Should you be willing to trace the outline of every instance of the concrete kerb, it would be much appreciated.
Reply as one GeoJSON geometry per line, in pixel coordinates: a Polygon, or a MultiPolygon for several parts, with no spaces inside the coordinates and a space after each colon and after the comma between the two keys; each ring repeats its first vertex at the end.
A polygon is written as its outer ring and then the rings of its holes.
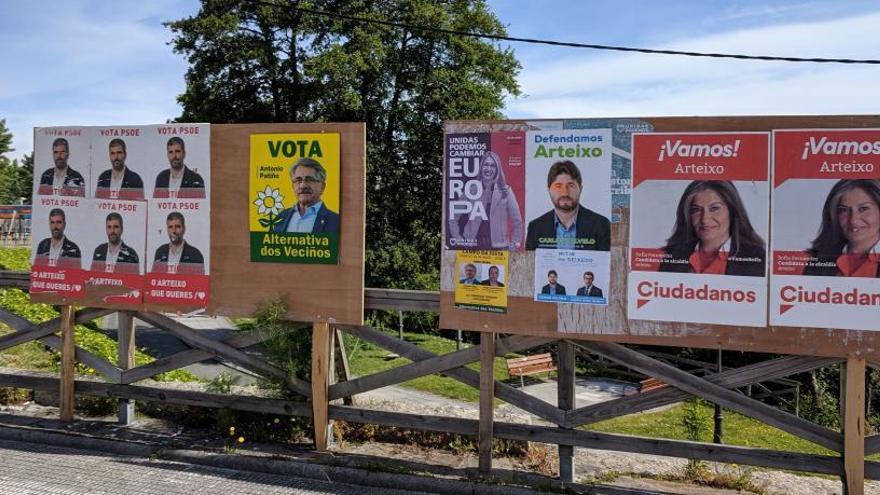
{"type": "MultiPolygon", "coordinates": [[[[493,479],[483,482],[448,479],[319,464],[289,459],[281,460],[268,457],[243,454],[226,454],[165,447],[161,445],[127,440],[111,440],[81,433],[52,430],[23,426],[0,426],[0,439],[23,442],[45,444],[112,454],[157,459],[222,468],[258,472],[381,488],[389,488],[428,492],[446,495],[535,495],[535,489],[499,483],[493,479]]],[[[628,495],[657,493],[616,487],[596,485],[564,484],[552,480],[546,485],[536,489],[546,492],[567,493],[590,493],[616,495],[628,495]]]]}

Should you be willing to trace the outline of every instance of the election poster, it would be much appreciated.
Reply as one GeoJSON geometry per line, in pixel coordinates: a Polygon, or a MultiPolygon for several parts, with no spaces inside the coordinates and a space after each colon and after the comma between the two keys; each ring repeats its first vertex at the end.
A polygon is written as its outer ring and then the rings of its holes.
{"type": "Polygon", "coordinates": [[[772,271],[770,289],[770,321],[772,325],[867,330],[878,330],[877,310],[880,305],[880,147],[880,129],[774,130],[773,171],[772,271]]]}
{"type": "Polygon", "coordinates": [[[535,254],[534,297],[536,301],[602,305],[607,305],[610,292],[610,251],[600,251],[538,248],[535,254]]]}
{"type": "Polygon", "coordinates": [[[454,296],[454,303],[456,308],[468,310],[502,314],[507,312],[507,284],[509,251],[456,251],[455,273],[457,273],[454,296]]]}
{"type": "Polygon", "coordinates": [[[74,301],[82,298],[85,290],[85,267],[87,262],[84,257],[89,255],[83,251],[88,235],[88,225],[93,219],[91,204],[89,200],[80,197],[40,195],[34,198],[32,222],[32,232],[30,294],[51,294],[64,301],[74,301]]]}
{"type": "Polygon", "coordinates": [[[340,135],[336,133],[316,133],[312,134],[251,134],[250,149],[249,221],[251,262],[330,264],[338,264],[340,225],[340,135]]]}
{"type": "Polygon", "coordinates": [[[506,132],[445,134],[446,155],[444,162],[445,219],[446,247],[450,249],[522,251],[524,236],[525,150],[525,133],[516,131],[506,132]]]}
{"type": "Polygon", "coordinates": [[[91,143],[92,127],[47,127],[34,129],[34,197],[47,195],[83,197],[90,196],[91,191],[88,186],[91,182],[90,172],[91,156],[91,143]]]}
{"type": "Polygon", "coordinates": [[[93,199],[91,203],[91,213],[87,226],[83,255],[86,260],[85,289],[84,301],[93,306],[105,304],[122,305],[136,307],[143,301],[144,271],[147,219],[147,202],[93,199]]]}
{"type": "Polygon", "coordinates": [[[766,325],[767,283],[767,243],[769,227],[769,133],[749,132],[727,133],[660,133],[634,135],[633,176],[630,222],[630,273],[628,279],[628,316],[633,319],[711,323],[761,327],[766,325]]]}
{"type": "Polygon", "coordinates": [[[144,302],[168,306],[202,308],[207,305],[209,296],[210,252],[210,213],[208,200],[176,198],[150,201],[148,205],[146,246],[147,268],[144,302]]]}
{"type": "Polygon", "coordinates": [[[204,199],[209,197],[210,175],[210,124],[163,124],[143,127],[141,131],[147,139],[149,156],[143,163],[143,174],[146,197],[152,199],[204,199]]]}
{"type": "Polygon", "coordinates": [[[611,243],[611,129],[606,129],[527,131],[526,136],[526,204],[525,208],[527,223],[526,250],[534,250],[539,248],[554,249],[609,251],[611,243]]]}
{"type": "Polygon", "coordinates": [[[148,178],[146,174],[151,160],[150,137],[146,127],[140,126],[109,126],[93,128],[91,151],[92,182],[90,186],[91,196],[97,199],[126,200],[145,200],[145,182],[148,178]]]}

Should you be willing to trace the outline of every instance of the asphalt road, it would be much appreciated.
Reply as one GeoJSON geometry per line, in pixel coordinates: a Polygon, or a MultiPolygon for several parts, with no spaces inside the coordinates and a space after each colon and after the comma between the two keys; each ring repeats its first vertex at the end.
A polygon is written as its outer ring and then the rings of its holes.
{"type": "Polygon", "coordinates": [[[347,495],[429,495],[424,492],[415,492],[355,486],[331,482],[186,464],[177,462],[102,454],[90,451],[36,444],[0,440],[0,492],[5,495],[199,495],[224,495],[247,494],[272,495],[281,494],[314,495],[334,494],[347,495]]]}

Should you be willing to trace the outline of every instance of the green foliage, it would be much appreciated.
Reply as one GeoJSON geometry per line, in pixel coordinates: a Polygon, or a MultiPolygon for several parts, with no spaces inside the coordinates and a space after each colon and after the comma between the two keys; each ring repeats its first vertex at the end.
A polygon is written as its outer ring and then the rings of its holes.
{"type": "MultiPolygon", "coordinates": [[[[280,1],[278,8],[244,0],[204,0],[197,15],[167,23],[174,35],[172,46],[189,61],[186,90],[178,99],[184,109],[179,121],[223,123],[268,122],[366,122],[367,137],[367,285],[419,290],[439,287],[439,267],[441,210],[442,121],[453,119],[499,118],[505,96],[520,94],[516,79],[520,67],[511,49],[480,39],[361,23],[303,13],[280,1]]],[[[294,5],[360,17],[455,30],[505,35],[505,29],[483,0],[440,2],[433,0],[309,0],[294,5]]]]}
{"type": "Polygon", "coordinates": [[[29,248],[0,248],[0,270],[23,271],[30,271],[30,264],[29,260],[30,252],[29,248]]]}
{"type": "MultiPolygon", "coordinates": [[[[287,312],[286,305],[278,298],[263,305],[251,320],[244,320],[237,322],[241,330],[255,332],[270,336],[270,339],[263,343],[263,350],[266,356],[277,365],[291,375],[304,380],[310,380],[311,368],[311,332],[307,329],[303,329],[301,324],[295,324],[284,319],[287,312]]],[[[279,383],[271,384],[280,391],[287,390],[279,383]]]]}
{"type": "Polygon", "coordinates": [[[5,154],[15,150],[11,147],[13,136],[6,125],[5,119],[0,119],[0,204],[18,204],[24,200],[25,204],[30,202],[33,178],[33,155],[26,155],[23,165],[16,160],[10,160],[5,154]]]}

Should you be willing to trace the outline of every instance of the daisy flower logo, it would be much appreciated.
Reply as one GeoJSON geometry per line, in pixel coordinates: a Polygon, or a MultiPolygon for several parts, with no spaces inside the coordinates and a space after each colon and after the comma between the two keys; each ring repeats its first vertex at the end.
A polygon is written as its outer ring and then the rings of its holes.
{"type": "Polygon", "coordinates": [[[284,198],[280,193],[280,189],[274,189],[267,185],[265,190],[257,191],[257,199],[253,202],[258,208],[258,213],[267,217],[259,219],[259,224],[268,230],[282,221],[278,215],[284,208],[283,202],[284,198]]]}

